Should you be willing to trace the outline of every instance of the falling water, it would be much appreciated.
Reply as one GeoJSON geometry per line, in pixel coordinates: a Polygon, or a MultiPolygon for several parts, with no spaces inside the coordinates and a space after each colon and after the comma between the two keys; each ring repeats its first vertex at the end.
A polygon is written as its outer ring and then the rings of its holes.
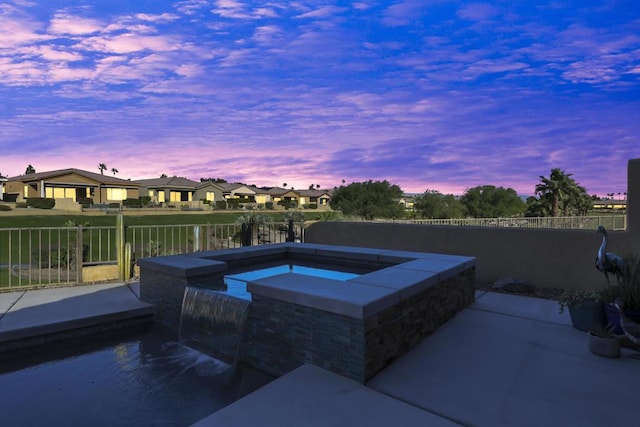
{"type": "Polygon", "coordinates": [[[250,302],[224,293],[207,289],[194,287],[186,287],[183,300],[179,331],[179,341],[187,343],[193,343],[211,352],[214,356],[234,364],[238,357],[244,325],[247,315],[250,302]]]}

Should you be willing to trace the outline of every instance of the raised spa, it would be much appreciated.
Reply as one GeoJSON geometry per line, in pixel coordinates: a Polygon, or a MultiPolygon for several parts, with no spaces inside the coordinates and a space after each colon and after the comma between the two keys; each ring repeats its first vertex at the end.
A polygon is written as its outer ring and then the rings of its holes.
{"type": "MultiPolygon", "coordinates": [[[[306,362],[361,382],[366,381],[398,357],[412,348],[443,323],[474,301],[475,258],[450,255],[299,243],[286,243],[217,251],[140,259],[141,274],[140,281],[142,299],[155,305],[155,320],[173,329],[178,329],[184,293],[187,287],[205,288],[221,293],[228,293],[228,277],[280,266],[292,266],[283,270],[243,279],[251,301],[242,334],[240,348],[233,351],[238,360],[274,376],[282,375],[306,362]],[[353,273],[353,277],[330,278],[332,272],[353,273]],[[319,269],[329,273],[309,274],[304,268],[319,269]]],[[[214,353],[226,354],[225,349],[215,349],[214,353]]]]}

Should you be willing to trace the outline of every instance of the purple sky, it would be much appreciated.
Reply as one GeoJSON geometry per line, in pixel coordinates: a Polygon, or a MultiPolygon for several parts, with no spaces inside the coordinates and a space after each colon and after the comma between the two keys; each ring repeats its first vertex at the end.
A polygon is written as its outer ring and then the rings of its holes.
{"type": "Polygon", "coordinates": [[[0,173],[7,177],[22,174],[30,163],[40,172],[73,167],[98,172],[99,163],[118,169],[120,178],[154,178],[163,173],[191,178],[218,177],[257,185],[307,187],[314,183],[326,188],[355,181],[386,179],[409,193],[430,190],[458,194],[479,184],[511,187],[524,195],[532,195],[540,175],[548,176],[552,168],[562,168],[593,194],[626,192],[627,160],[640,157],[640,1],[495,1],[482,3],[429,0],[296,1],[186,0],[182,1],[80,0],[58,1],[0,0],[0,173]]]}

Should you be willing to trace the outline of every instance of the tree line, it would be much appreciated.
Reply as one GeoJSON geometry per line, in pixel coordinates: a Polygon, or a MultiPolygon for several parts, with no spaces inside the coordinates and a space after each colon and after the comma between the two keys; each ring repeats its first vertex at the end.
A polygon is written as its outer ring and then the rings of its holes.
{"type": "Polygon", "coordinates": [[[383,218],[402,218],[408,214],[418,218],[442,219],[453,218],[487,218],[525,216],[562,216],[585,215],[592,207],[595,196],[589,196],[586,189],[575,181],[570,174],[558,168],[551,170],[550,177],[540,176],[540,181],[535,187],[535,195],[523,200],[514,189],[487,185],[470,188],[460,197],[428,189],[413,199],[413,211],[409,213],[399,202],[403,195],[401,188],[386,181],[375,181],[357,182],[334,189],[330,203],[331,208],[347,215],[359,216],[366,219],[383,218]]]}

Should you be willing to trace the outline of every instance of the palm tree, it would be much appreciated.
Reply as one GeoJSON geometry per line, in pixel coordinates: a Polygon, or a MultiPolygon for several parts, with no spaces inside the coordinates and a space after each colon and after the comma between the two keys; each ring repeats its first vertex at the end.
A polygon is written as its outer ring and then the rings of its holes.
{"type": "Polygon", "coordinates": [[[119,172],[116,168],[112,168],[111,171],[112,172],[114,176],[119,172]]]}
{"type": "Polygon", "coordinates": [[[100,163],[98,167],[102,175],[105,172],[103,171],[107,169],[107,168],[106,164],[102,163],[100,163]]]}
{"type": "Polygon", "coordinates": [[[536,185],[535,192],[541,199],[546,198],[551,201],[551,216],[556,217],[560,217],[561,207],[565,213],[577,196],[586,190],[581,187],[571,178],[572,174],[568,174],[558,168],[552,169],[549,179],[540,175],[541,183],[536,185]]]}

